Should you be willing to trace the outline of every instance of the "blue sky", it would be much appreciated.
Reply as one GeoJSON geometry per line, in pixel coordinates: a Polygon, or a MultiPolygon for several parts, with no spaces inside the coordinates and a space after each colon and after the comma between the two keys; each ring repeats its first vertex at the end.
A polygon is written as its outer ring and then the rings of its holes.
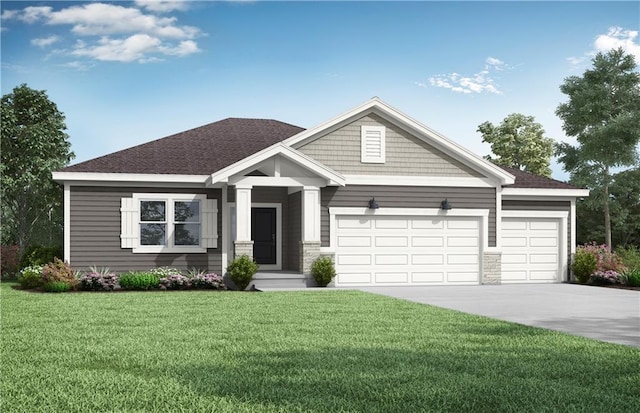
{"type": "MultiPolygon", "coordinates": [[[[183,2],[147,1],[117,2],[1,1],[2,95],[24,82],[34,89],[44,89],[65,115],[76,163],[228,117],[273,118],[309,129],[375,96],[482,156],[490,151],[475,129],[485,120],[496,124],[513,111],[535,116],[552,139],[571,142],[553,111],[565,98],[558,89],[566,76],[581,75],[596,52],[620,46],[640,59],[638,32],[640,24],[640,2],[183,2]]],[[[567,175],[553,162],[554,177],[567,180],[567,175]]]]}

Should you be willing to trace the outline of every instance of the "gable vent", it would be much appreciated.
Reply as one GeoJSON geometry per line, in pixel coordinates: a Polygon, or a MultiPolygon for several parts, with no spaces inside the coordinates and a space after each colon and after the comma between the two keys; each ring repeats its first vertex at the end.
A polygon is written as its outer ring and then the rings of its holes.
{"type": "Polygon", "coordinates": [[[386,135],[384,126],[362,126],[361,127],[361,163],[385,163],[385,146],[386,135]]]}

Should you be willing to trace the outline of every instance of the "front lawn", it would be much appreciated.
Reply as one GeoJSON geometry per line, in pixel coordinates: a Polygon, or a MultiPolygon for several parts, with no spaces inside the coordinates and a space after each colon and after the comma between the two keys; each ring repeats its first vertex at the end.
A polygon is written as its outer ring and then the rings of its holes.
{"type": "Polygon", "coordinates": [[[640,349],[601,342],[354,291],[333,291],[241,293],[206,291],[45,294],[14,290],[6,283],[1,284],[1,412],[179,411],[188,412],[263,412],[302,411],[313,412],[514,411],[575,411],[612,412],[637,411],[640,406],[640,349]]]}

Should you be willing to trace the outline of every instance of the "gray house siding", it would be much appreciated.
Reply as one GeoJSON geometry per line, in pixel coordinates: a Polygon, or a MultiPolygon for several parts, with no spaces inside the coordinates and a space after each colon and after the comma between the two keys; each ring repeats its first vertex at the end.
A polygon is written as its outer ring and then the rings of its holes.
{"type": "Polygon", "coordinates": [[[121,198],[131,197],[133,193],[193,193],[206,194],[208,199],[218,199],[218,229],[220,233],[221,223],[220,190],[216,189],[206,190],[162,188],[125,188],[103,187],[79,187],[71,186],[70,198],[70,261],[75,270],[85,270],[92,266],[107,267],[116,272],[123,272],[131,270],[145,270],[159,266],[173,266],[182,269],[195,268],[217,272],[221,272],[221,237],[218,238],[218,249],[209,249],[207,253],[195,254],[134,254],[131,249],[121,249],[121,218],[120,214],[121,198]]]}
{"type": "Polygon", "coordinates": [[[460,177],[479,177],[483,175],[455,159],[379,116],[374,114],[369,114],[343,127],[304,145],[296,149],[327,166],[343,174],[364,175],[410,175],[460,177]],[[384,164],[361,163],[361,129],[362,125],[375,126],[386,126],[386,159],[384,164]]]}
{"type": "Polygon", "coordinates": [[[329,207],[366,207],[373,196],[381,208],[439,208],[442,200],[447,198],[453,208],[478,209],[486,209],[490,210],[488,226],[488,232],[489,246],[496,246],[496,227],[495,223],[496,217],[496,200],[494,188],[462,188],[386,186],[349,186],[345,187],[327,187],[322,189],[321,196],[321,239],[323,247],[330,247],[329,207]]]}
{"type": "Polygon", "coordinates": [[[540,201],[518,200],[502,200],[502,206],[503,210],[523,210],[546,211],[565,211],[569,213],[566,230],[567,232],[568,247],[567,256],[569,260],[569,265],[570,267],[572,258],[571,253],[571,246],[572,242],[571,235],[571,205],[570,201],[540,201]]]}

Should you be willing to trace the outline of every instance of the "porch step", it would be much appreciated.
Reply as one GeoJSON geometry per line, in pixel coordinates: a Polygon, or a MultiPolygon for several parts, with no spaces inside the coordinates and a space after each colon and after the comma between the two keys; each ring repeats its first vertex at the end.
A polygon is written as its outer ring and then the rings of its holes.
{"type": "Polygon", "coordinates": [[[255,285],[255,287],[259,289],[268,288],[304,288],[315,285],[315,282],[312,277],[308,276],[308,277],[303,274],[293,272],[273,271],[262,271],[255,274],[251,283],[255,285]]]}

